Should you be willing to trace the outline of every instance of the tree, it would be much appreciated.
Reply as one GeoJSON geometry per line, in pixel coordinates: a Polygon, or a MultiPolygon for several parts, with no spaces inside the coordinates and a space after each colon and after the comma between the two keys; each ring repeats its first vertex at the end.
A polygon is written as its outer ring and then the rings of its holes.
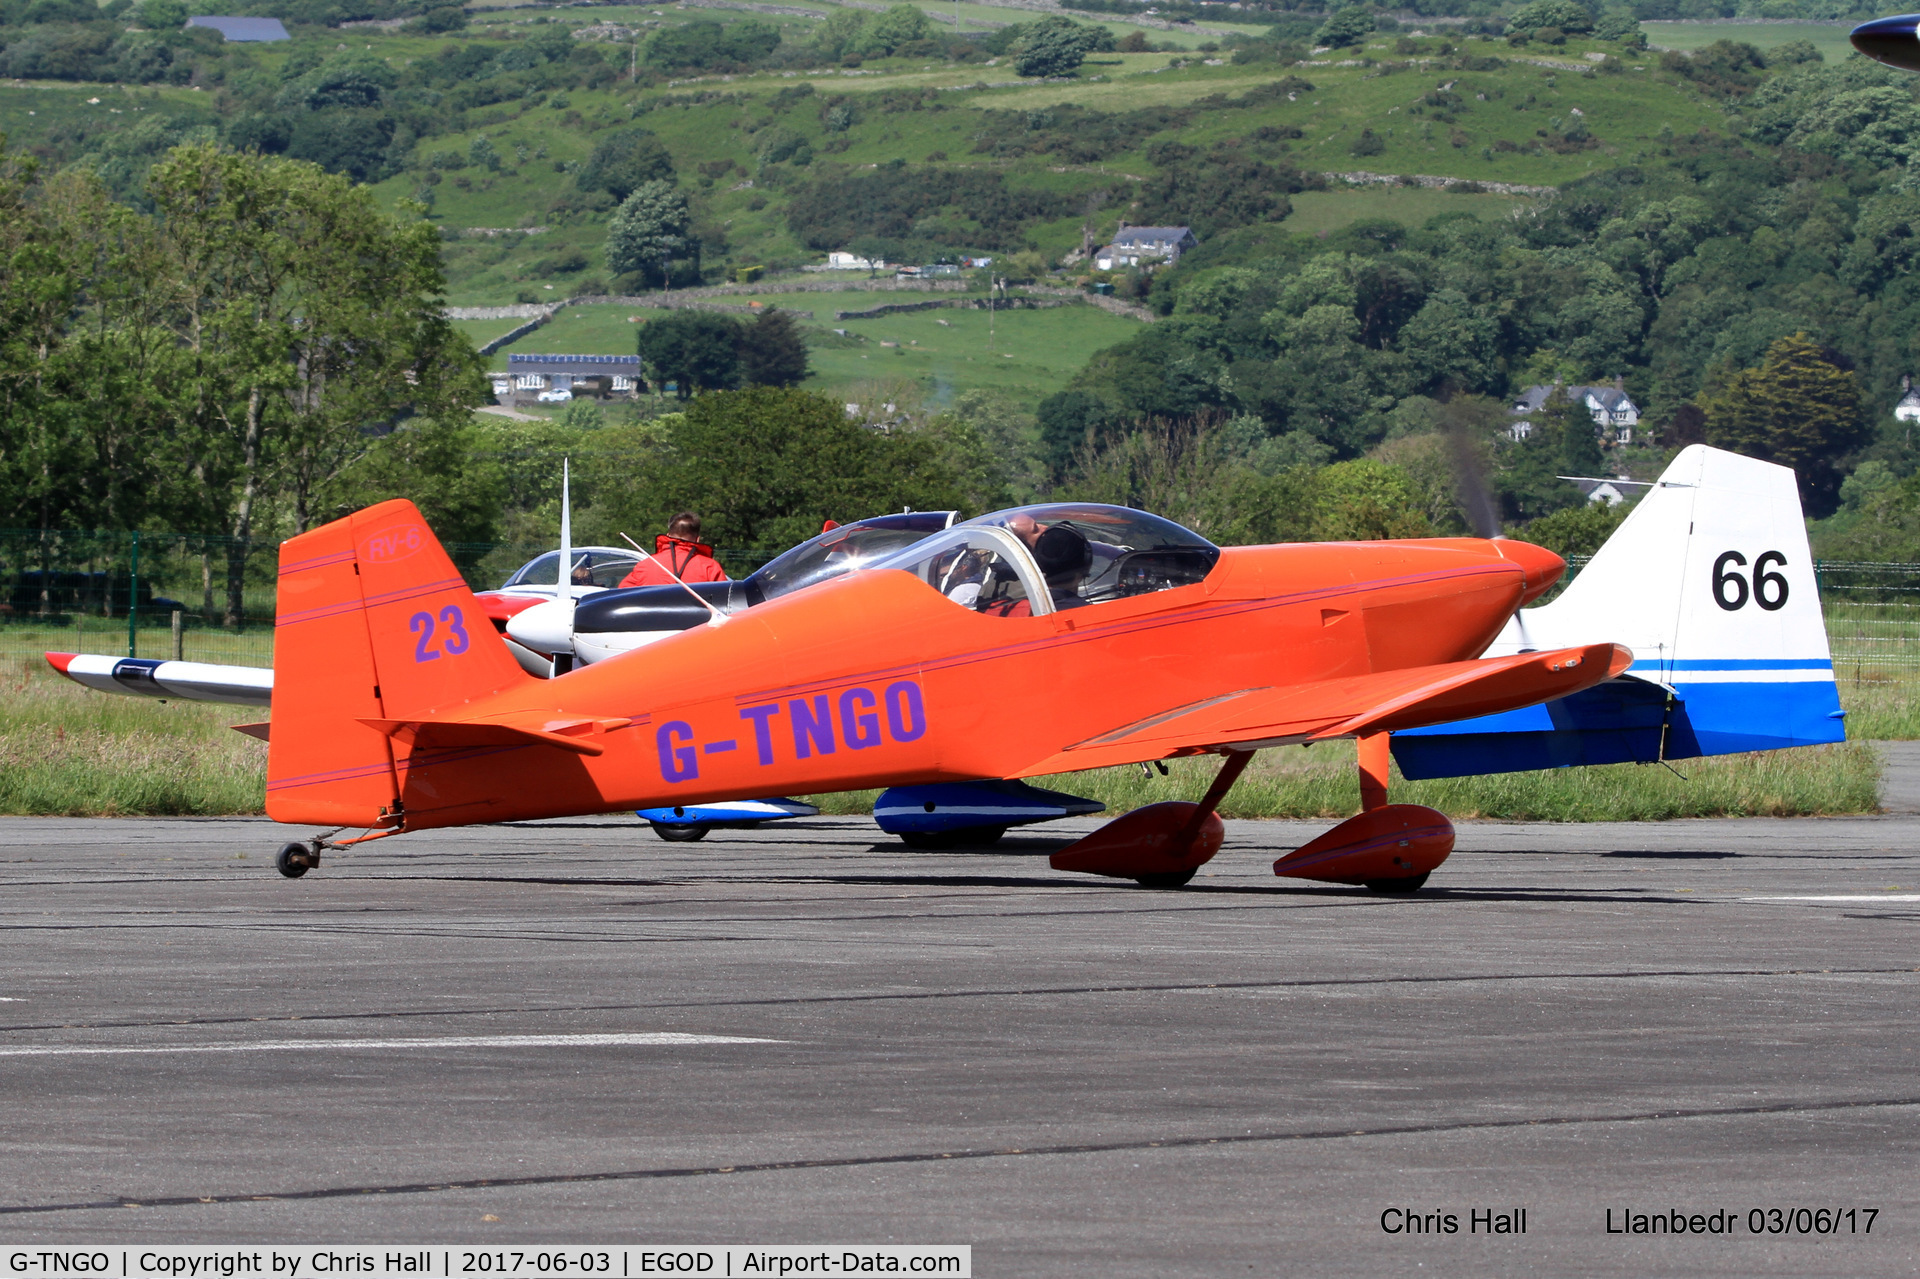
{"type": "Polygon", "coordinates": [[[795,387],[809,376],[809,360],[804,338],[790,314],[769,307],[740,329],[737,349],[741,378],[746,385],[795,387]]]}
{"type": "Polygon", "coordinates": [[[1057,14],[1048,14],[1031,24],[1023,38],[1015,64],[1018,75],[1032,77],[1070,76],[1089,53],[1097,47],[1103,33],[1091,26],[1078,23],[1057,14]]]}
{"type": "Polygon", "coordinates": [[[1346,48],[1360,43],[1375,30],[1374,19],[1369,11],[1356,7],[1348,7],[1336,11],[1316,30],[1312,38],[1315,44],[1336,48],[1346,48]]]}
{"type": "Polygon", "coordinates": [[[1498,321],[1475,306],[1464,294],[1454,289],[1440,289],[1426,299],[1420,310],[1399,329],[1399,347],[1407,354],[1424,385],[1430,388],[1445,386],[1475,392],[1494,391],[1503,379],[1499,368],[1500,338],[1498,321]]]}
{"type": "Polygon", "coordinates": [[[507,490],[505,470],[481,428],[463,415],[413,421],[376,441],[325,484],[323,502],[328,518],[336,518],[375,503],[399,496],[413,500],[437,536],[445,543],[481,543],[493,541],[507,490]]]}
{"type": "Polygon", "coordinates": [[[1703,392],[1698,401],[1706,416],[1707,440],[1714,446],[1790,466],[1798,476],[1803,501],[1815,517],[1829,513],[1836,503],[1840,460],[1871,442],[1871,430],[1861,414],[1859,384],[1852,370],[1802,332],[1778,339],[1768,347],[1760,367],[1733,372],[1717,387],[1703,392]]]}
{"type": "Polygon", "coordinates": [[[669,181],[655,179],[640,183],[610,218],[606,253],[609,270],[619,275],[657,271],[664,285],[668,280],[668,264],[675,256],[689,256],[691,217],[686,196],[669,181]]]}
{"type": "Polygon", "coordinates": [[[1313,540],[1367,540],[1425,537],[1433,531],[1423,509],[1420,495],[1404,470],[1372,459],[1358,459],[1329,465],[1314,476],[1313,540]]]}
{"type": "Polygon", "coordinates": [[[1555,385],[1542,408],[1529,414],[1530,432],[1517,441],[1501,439],[1496,454],[1499,471],[1495,483],[1501,501],[1503,518],[1508,521],[1534,520],[1580,503],[1580,492],[1561,476],[1595,476],[1603,467],[1595,424],[1583,400],[1574,399],[1565,387],[1555,385]]]}
{"type": "Polygon", "coordinates": [[[781,40],[779,28],[752,18],[728,25],[702,19],[659,30],[649,39],[643,57],[648,65],[664,70],[684,68],[751,64],[762,60],[778,46],[781,40]]]}
{"type": "Polygon", "coordinates": [[[1618,528],[1632,508],[1628,503],[1585,502],[1534,520],[1520,529],[1516,535],[1524,540],[1554,551],[1564,557],[1593,555],[1618,528]]]}
{"type": "Polygon", "coordinates": [[[923,10],[912,4],[896,4],[883,13],[868,18],[852,41],[849,51],[863,58],[890,56],[907,43],[928,39],[932,34],[932,26],[923,10]]]}
{"type": "Polygon", "coordinates": [[[30,157],[0,152],[0,495],[8,523],[41,528],[44,536],[65,514],[63,479],[72,463],[72,442],[66,422],[53,414],[63,391],[49,366],[64,342],[66,325],[82,288],[83,272],[72,245],[36,205],[37,163],[30,157]]]}
{"type": "Polygon", "coordinates": [[[1050,396],[1040,402],[1036,411],[1042,456],[1055,480],[1063,478],[1073,466],[1076,456],[1083,452],[1091,453],[1099,441],[1098,433],[1109,415],[1109,409],[1101,400],[1086,391],[1068,390],[1050,396]]]}
{"type": "Polygon", "coordinates": [[[1532,31],[1548,28],[1555,28],[1568,33],[1590,32],[1594,26],[1594,19],[1586,7],[1575,0],[1534,0],[1519,9],[1508,21],[1508,25],[1515,30],[1532,31]]]}
{"type": "Polygon", "coordinates": [[[641,185],[652,181],[674,182],[675,172],[670,154],[648,130],[634,129],[614,133],[600,141],[576,176],[576,185],[583,191],[606,191],[617,201],[624,201],[641,185]]]}
{"type": "Polygon", "coordinates": [[[674,382],[679,399],[689,399],[695,392],[737,388],[740,380],[739,342],[741,325],[726,316],[704,311],[681,310],[642,326],[637,337],[638,350],[648,374],[657,385],[674,382]]]}
{"type": "Polygon", "coordinates": [[[205,483],[227,491],[225,530],[234,540],[228,563],[227,621],[239,624],[246,548],[275,479],[284,475],[295,532],[312,522],[316,492],[369,447],[365,426],[415,413],[430,417],[467,412],[481,401],[480,364],[471,346],[443,315],[438,231],[424,220],[388,218],[369,189],[300,161],[236,154],[202,144],[175,148],[149,175],[147,189],[164,229],[169,275],[149,286],[170,289],[170,326],[185,355],[173,398],[178,431],[205,483]]]}
{"type": "Polygon", "coordinates": [[[140,25],[151,30],[172,30],[182,26],[189,15],[186,5],[179,0],[143,0],[134,12],[140,25]]]}
{"type": "Polygon", "coordinates": [[[848,419],[840,401],[793,389],[756,387],[699,396],[667,431],[663,444],[635,470],[601,486],[602,498],[594,518],[611,530],[660,527],[678,510],[695,510],[704,518],[703,534],[722,547],[777,547],[818,534],[824,519],[846,520],[900,508],[939,509],[960,506],[966,497],[939,440],[915,431],[884,435],[848,419]]]}

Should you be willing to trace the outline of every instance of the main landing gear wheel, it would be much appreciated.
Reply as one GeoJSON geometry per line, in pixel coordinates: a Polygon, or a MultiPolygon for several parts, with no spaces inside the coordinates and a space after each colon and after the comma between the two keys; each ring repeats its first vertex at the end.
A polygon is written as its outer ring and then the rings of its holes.
{"type": "Polygon", "coordinates": [[[1429,872],[1424,872],[1417,875],[1386,879],[1377,879],[1364,881],[1367,888],[1373,892],[1402,895],[1411,894],[1419,890],[1429,878],[1429,872]]]}
{"type": "Polygon", "coordinates": [[[898,836],[908,847],[925,851],[935,851],[991,847],[1005,835],[1006,827],[978,827],[964,829],[934,832],[920,831],[902,831],[898,836]]]}
{"type": "Polygon", "coordinates": [[[1194,868],[1182,871],[1149,874],[1134,877],[1136,883],[1145,888],[1175,888],[1182,887],[1193,879],[1197,873],[1194,868]]]}
{"type": "Polygon", "coordinates": [[[669,842],[694,842],[705,838],[711,828],[703,824],[671,824],[654,822],[650,825],[658,837],[669,842]]]}
{"type": "Polygon", "coordinates": [[[298,843],[288,843],[279,850],[275,860],[275,866],[279,873],[288,878],[298,878],[304,875],[313,865],[312,853],[306,845],[298,843]]]}

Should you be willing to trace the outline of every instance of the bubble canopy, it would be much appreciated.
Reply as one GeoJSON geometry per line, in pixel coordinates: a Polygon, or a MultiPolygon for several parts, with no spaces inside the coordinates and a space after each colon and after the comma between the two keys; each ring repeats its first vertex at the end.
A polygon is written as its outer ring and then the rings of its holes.
{"type": "MultiPolygon", "coordinates": [[[[967,529],[993,528],[1009,535],[1001,554],[1017,558],[1020,579],[1040,579],[1044,573],[1033,552],[1044,534],[1062,528],[1085,544],[1072,569],[1043,576],[1053,609],[1070,608],[1191,585],[1204,580],[1220,558],[1219,547],[1174,522],[1144,511],[1095,503],[1045,503],[998,511],[955,525],[951,534],[962,537],[967,529]]],[[[876,566],[908,568],[959,602],[954,594],[941,584],[954,574],[954,567],[918,562],[945,548],[930,541],[925,547],[913,547],[876,566]]],[[[976,610],[985,611],[993,590],[974,597],[976,610]]],[[[1017,593],[1021,590],[1008,575],[1006,590],[1017,593]]],[[[1035,611],[1051,611],[1043,598],[1035,611]]]]}
{"type": "Polygon", "coordinates": [[[1216,559],[1219,548],[1203,537],[1174,522],[1148,512],[1125,507],[1091,503],[1050,503],[1023,506],[990,513],[963,522],[963,525],[991,525],[1006,528],[1027,540],[1031,539],[1022,531],[1032,525],[1042,530],[1061,523],[1075,529],[1096,546],[1103,544],[1129,551],[1190,549],[1213,552],[1216,559]]]}

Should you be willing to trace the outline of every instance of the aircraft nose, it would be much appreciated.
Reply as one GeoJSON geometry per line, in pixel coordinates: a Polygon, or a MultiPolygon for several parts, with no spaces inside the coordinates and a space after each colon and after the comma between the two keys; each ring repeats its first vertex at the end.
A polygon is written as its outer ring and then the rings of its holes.
{"type": "Polygon", "coordinates": [[[1521,568],[1524,576],[1525,588],[1521,602],[1522,606],[1529,604],[1549,590],[1562,576],[1566,568],[1565,561],[1553,551],[1525,542],[1499,538],[1493,544],[1504,558],[1521,568]]]}
{"type": "Polygon", "coordinates": [[[1856,49],[1869,58],[1900,69],[1920,72],[1920,37],[1916,37],[1916,29],[1920,27],[1920,15],[1903,15],[1872,20],[1853,29],[1849,38],[1856,49]]]}
{"type": "Polygon", "coordinates": [[[508,636],[535,652],[548,656],[573,652],[573,602],[569,599],[557,599],[539,603],[516,614],[507,621],[506,632],[508,636]]]}

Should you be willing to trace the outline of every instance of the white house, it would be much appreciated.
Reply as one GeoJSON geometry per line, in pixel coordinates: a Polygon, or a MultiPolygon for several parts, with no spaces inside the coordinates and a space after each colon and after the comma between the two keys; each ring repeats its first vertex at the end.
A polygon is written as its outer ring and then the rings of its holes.
{"type": "Polygon", "coordinates": [[[491,374],[493,393],[497,401],[505,404],[517,396],[533,398],[543,391],[574,391],[577,383],[603,379],[605,392],[616,395],[633,395],[642,388],[641,362],[639,356],[508,354],[508,369],[491,374]]]}
{"type": "MultiPolygon", "coordinates": [[[[1616,385],[1572,386],[1565,388],[1566,393],[1585,404],[1605,444],[1629,445],[1640,417],[1638,407],[1616,381],[1616,385]]],[[[1537,385],[1528,388],[1512,407],[1512,412],[1521,418],[1509,428],[1510,437],[1517,440],[1527,438],[1533,429],[1530,415],[1540,410],[1551,396],[1554,387],[1537,385]]],[[[1915,410],[1920,413],[1920,402],[1915,410]]]]}
{"type": "Polygon", "coordinates": [[[1197,245],[1197,240],[1189,227],[1128,227],[1123,224],[1111,243],[1095,251],[1094,264],[1097,269],[1107,270],[1150,263],[1176,264],[1181,254],[1197,245]]]}
{"type": "Polygon", "coordinates": [[[826,267],[830,270],[884,270],[889,265],[882,259],[869,259],[847,251],[835,251],[829,253],[826,267]]]}
{"type": "Polygon", "coordinates": [[[1894,410],[1894,417],[1898,420],[1911,423],[1920,420],[1920,392],[1913,389],[1910,377],[1902,377],[1904,394],[1894,410]]]}

